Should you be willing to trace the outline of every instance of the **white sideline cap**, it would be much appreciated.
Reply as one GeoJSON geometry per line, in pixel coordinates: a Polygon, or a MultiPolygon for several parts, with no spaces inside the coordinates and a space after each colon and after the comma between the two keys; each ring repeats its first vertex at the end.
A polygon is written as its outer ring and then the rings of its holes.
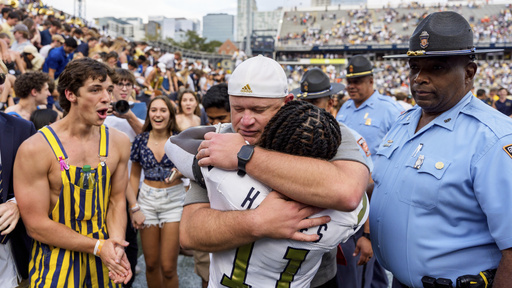
{"type": "Polygon", "coordinates": [[[288,95],[288,82],[284,70],[279,63],[272,59],[261,55],[248,59],[237,66],[229,80],[228,85],[228,94],[234,96],[258,97],[265,98],[282,98],[288,95]]]}

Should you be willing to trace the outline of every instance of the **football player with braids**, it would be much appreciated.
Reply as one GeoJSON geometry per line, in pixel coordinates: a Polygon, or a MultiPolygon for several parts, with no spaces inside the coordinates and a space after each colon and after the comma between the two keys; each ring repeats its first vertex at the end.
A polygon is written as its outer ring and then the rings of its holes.
{"type": "Polygon", "coordinates": [[[268,123],[257,145],[267,149],[295,155],[312,157],[324,159],[331,159],[336,153],[341,140],[341,134],[338,123],[335,118],[315,106],[304,101],[291,101],[284,105],[280,110],[268,123]]]}

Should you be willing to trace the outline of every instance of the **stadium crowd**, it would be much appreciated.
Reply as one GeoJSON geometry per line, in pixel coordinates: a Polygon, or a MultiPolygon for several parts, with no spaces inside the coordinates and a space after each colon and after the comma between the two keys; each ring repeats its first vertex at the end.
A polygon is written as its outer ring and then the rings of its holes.
{"type": "MultiPolygon", "coordinates": [[[[466,6],[450,4],[445,4],[432,7],[414,7],[410,4],[404,7],[377,9],[358,9],[350,10],[346,13],[341,11],[317,12],[285,12],[283,26],[282,31],[289,31],[278,36],[278,45],[285,46],[303,45],[308,46],[347,45],[362,44],[396,44],[407,43],[409,27],[414,27],[427,15],[432,12],[450,10],[459,12],[463,14],[462,8],[478,9],[482,7],[470,4],[466,6]],[[420,11],[414,8],[421,8],[420,11]]],[[[480,14],[482,18],[476,18],[473,14],[468,18],[473,27],[475,43],[499,43],[512,42],[512,5],[503,5],[497,13],[492,15],[480,14]]]]}

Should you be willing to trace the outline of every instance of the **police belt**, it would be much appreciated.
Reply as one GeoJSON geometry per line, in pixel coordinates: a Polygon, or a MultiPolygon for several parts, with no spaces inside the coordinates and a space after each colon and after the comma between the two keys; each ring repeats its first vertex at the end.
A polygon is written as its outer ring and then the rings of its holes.
{"type": "MultiPolygon", "coordinates": [[[[493,284],[494,277],[497,269],[491,269],[480,272],[478,275],[467,275],[461,276],[457,278],[455,288],[492,288],[493,284]]],[[[444,278],[435,278],[428,276],[424,276],[422,279],[422,283],[424,288],[454,288],[453,283],[450,279],[444,278]]],[[[402,283],[395,279],[399,283],[402,288],[410,288],[402,283]]]]}

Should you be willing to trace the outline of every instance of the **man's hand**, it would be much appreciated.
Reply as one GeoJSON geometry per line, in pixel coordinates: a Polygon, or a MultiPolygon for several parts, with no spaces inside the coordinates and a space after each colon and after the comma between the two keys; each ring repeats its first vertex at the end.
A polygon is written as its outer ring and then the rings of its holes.
{"type": "Polygon", "coordinates": [[[121,114],[115,111],[112,111],[112,114],[117,117],[120,118],[124,119],[128,119],[132,117],[135,117],[135,115],[132,116],[133,112],[130,110],[129,111],[123,114],[121,114]]]}
{"type": "Polygon", "coordinates": [[[102,261],[107,267],[110,272],[113,272],[113,275],[116,275],[120,277],[126,277],[131,274],[130,265],[126,266],[126,264],[121,260],[126,257],[123,247],[127,247],[130,244],[124,240],[114,239],[111,238],[107,240],[106,239],[100,253],[100,257],[102,261]]]}
{"type": "Polygon", "coordinates": [[[1,235],[6,235],[12,232],[15,227],[20,217],[20,215],[19,210],[17,204],[13,202],[8,202],[0,204],[0,227],[1,235]]]}
{"type": "Polygon", "coordinates": [[[371,245],[371,241],[365,237],[360,237],[357,241],[356,245],[355,250],[352,256],[355,257],[360,253],[361,253],[357,265],[363,265],[367,263],[373,256],[373,250],[371,245]]]}
{"type": "Polygon", "coordinates": [[[325,224],[331,221],[330,216],[325,216],[307,219],[305,219],[325,209],[314,207],[291,200],[285,196],[273,190],[254,211],[256,214],[254,219],[257,223],[255,227],[258,232],[258,237],[264,237],[281,239],[286,238],[299,241],[310,242],[318,240],[319,236],[316,234],[306,234],[299,231],[305,229],[325,224]]]}
{"type": "Polygon", "coordinates": [[[128,275],[124,276],[118,274],[112,271],[109,271],[109,278],[113,280],[115,284],[120,284],[122,283],[127,284],[128,282],[132,277],[132,272],[130,268],[130,264],[127,258],[126,254],[124,254],[124,249],[122,246],[121,248],[123,251],[123,256],[121,259],[121,265],[123,265],[123,267],[127,267],[128,271],[128,275]]]}
{"type": "Polygon", "coordinates": [[[237,133],[231,133],[221,134],[210,132],[204,135],[205,140],[200,145],[198,149],[198,153],[196,157],[199,159],[198,164],[201,166],[215,166],[215,167],[227,170],[236,170],[238,166],[238,161],[237,154],[242,146],[246,144],[245,141],[241,135],[237,133]]]}

